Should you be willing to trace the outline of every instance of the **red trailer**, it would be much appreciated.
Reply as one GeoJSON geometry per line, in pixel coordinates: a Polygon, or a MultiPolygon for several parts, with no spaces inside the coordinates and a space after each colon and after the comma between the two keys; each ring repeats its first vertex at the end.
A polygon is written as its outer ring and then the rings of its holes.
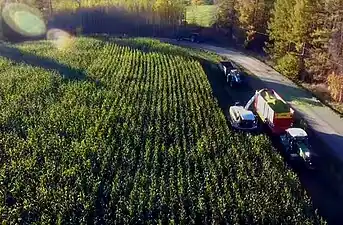
{"type": "Polygon", "coordinates": [[[283,147],[286,153],[288,153],[291,159],[302,159],[308,169],[315,169],[313,162],[314,157],[316,157],[316,154],[312,152],[310,145],[309,145],[307,133],[301,128],[292,128],[294,120],[294,111],[274,90],[268,89],[261,89],[263,90],[256,91],[255,95],[251,98],[247,104],[246,104],[245,108],[247,111],[252,104],[253,106],[253,110],[263,122],[268,125],[271,130],[273,135],[278,136],[283,147]]]}
{"type": "Polygon", "coordinates": [[[292,127],[294,120],[293,116],[295,111],[273,90],[269,89],[261,89],[263,90],[256,91],[255,95],[254,95],[244,108],[248,109],[252,103],[253,105],[253,109],[258,115],[261,120],[268,125],[272,132],[274,134],[278,135],[284,133],[286,129],[292,127]]]}

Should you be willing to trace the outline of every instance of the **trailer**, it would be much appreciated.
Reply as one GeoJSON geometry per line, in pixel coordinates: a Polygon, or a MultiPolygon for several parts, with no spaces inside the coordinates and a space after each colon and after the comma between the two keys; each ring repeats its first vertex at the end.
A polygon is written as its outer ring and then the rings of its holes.
{"type": "Polygon", "coordinates": [[[311,151],[311,147],[308,142],[308,138],[307,134],[304,130],[300,128],[296,128],[292,127],[294,122],[294,111],[274,90],[268,89],[261,89],[263,90],[256,91],[255,95],[249,100],[245,107],[247,111],[253,104],[253,112],[259,117],[261,121],[269,127],[272,133],[275,137],[279,138],[281,144],[285,152],[293,159],[297,158],[302,160],[305,164],[307,168],[314,169],[313,158],[317,155],[311,151]]]}
{"type": "Polygon", "coordinates": [[[293,126],[294,120],[294,110],[273,90],[267,89],[263,89],[255,92],[255,94],[245,106],[247,110],[253,103],[253,110],[258,116],[263,123],[267,124],[270,129],[271,129],[272,133],[278,135],[283,133],[289,128],[293,126]]]}

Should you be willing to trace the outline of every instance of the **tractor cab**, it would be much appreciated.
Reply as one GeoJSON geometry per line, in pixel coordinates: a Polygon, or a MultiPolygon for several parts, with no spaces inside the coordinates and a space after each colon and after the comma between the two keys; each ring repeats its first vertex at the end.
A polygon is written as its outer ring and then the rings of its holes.
{"type": "Polygon", "coordinates": [[[292,158],[299,158],[303,160],[308,168],[312,168],[312,154],[310,150],[311,149],[308,140],[308,136],[306,132],[303,129],[299,128],[288,128],[290,129],[286,129],[285,135],[281,135],[281,141],[286,151],[290,156],[292,158]]]}
{"type": "Polygon", "coordinates": [[[227,81],[230,85],[231,87],[235,84],[241,84],[242,82],[243,81],[241,72],[237,69],[232,69],[227,77],[227,81]]]}

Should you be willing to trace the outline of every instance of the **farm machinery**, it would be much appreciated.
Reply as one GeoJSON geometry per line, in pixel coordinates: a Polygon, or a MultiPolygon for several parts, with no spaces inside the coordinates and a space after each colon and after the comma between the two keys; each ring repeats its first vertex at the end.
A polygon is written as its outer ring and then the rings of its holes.
{"type": "Polygon", "coordinates": [[[230,87],[238,86],[242,84],[243,84],[243,78],[242,73],[238,67],[231,61],[221,61],[218,65],[220,70],[223,72],[226,78],[226,82],[230,85],[230,87]]]}
{"type": "Polygon", "coordinates": [[[249,131],[253,131],[257,129],[258,127],[258,120],[257,118],[252,111],[246,109],[242,106],[237,105],[240,103],[236,103],[236,105],[229,108],[229,121],[231,125],[231,126],[234,130],[249,131]]]}
{"type": "Polygon", "coordinates": [[[267,89],[263,89],[255,92],[254,96],[248,101],[244,108],[248,110],[252,104],[253,108],[252,111],[256,114],[262,123],[268,126],[273,136],[278,138],[284,150],[288,156],[292,159],[301,159],[305,164],[308,169],[313,169],[313,162],[312,158],[315,154],[311,152],[311,148],[308,142],[308,136],[306,132],[302,128],[293,128],[294,118],[294,110],[273,90],[267,89]]]}

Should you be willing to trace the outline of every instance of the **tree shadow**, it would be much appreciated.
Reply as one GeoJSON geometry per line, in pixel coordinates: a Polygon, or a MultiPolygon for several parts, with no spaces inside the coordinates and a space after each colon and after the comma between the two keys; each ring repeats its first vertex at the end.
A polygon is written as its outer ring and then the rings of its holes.
{"type": "Polygon", "coordinates": [[[74,34],[77,28],[82,28],[81,35],[108,34],[114,36],[119,36],[125,34],[132,37],[156,37],[175,38],[180,35],[183,36],[188,36],[192,33],[198,33],[201,40],[215,45],[226,46],[236,46],[236,42],[232,41],[231,35],[215,26],[209,27],[204,27],[194,24],[183,23],[180,17],[177,22],[172,18],[168,18],[167,21],[161,21],[152,11],[152,9],[140,9],[140,12],[133,12],[117,6],[102,6],[104,7],[81,8],[74,10],[68,10],[60,11],[50,16],[48,23],[48,29],[54,28],[57,29],[61,29],[74,34]]]}
{"type": "Polygon", "coordinates": [[[317,207],[330,224],[340,224],[343,220],[343,205],[341,204],[343,200],[343,183],[342,176],[343,168],[340,160],[332,152],[328,151],[328,147],[322,140],[328,139],[328,140],[332,139],[339,140],[342,144],[343,140],[343,137],[335,134],[315,133],[308,128],[309,140],[316,153],[318,156],[314,159],[318,169],[314,172],[310,173],[305,171],[299,176],[303,183],[307,183],[307,191],[313,196],[315,196],[316,201],[313,200],[314,205],[317,207]]]}
{"type": "Polygon", "coordinates": [[[0,44],[0,56],[8,59],[16,63],[23,63],[31,66],[44,68],[44,69],[57,71],[59,73],[66,79],[71,80],[84,80],[86,77],[82,70],[71,68],[58,62],[55,60],[46,57],[38,56],[37,55],[22,51],[15,47],[3,44],[0,44]]]}
{"type": "Polygon", "coordinates": [[[0,43],[0,56],[19,64],[23,63],[30,66],[42,68],[46,70],[50,70],[58,72],[65,80],[70,81],[86,81],[90,82],[95,83],[98,88],[103,86],[102,82],[91,77],[86,76],[85,72],[81,69],[73,68],[62,64],[53,59],[46,57],[40,56],[24,51],[22,51],[16,47],[0,43]]]}

